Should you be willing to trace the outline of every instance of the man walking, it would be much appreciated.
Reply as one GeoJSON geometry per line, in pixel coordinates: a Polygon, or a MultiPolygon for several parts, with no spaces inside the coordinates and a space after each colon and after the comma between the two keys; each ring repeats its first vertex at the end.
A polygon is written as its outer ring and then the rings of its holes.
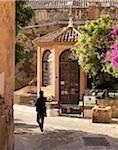
{"type": "Polygon", "coordinates": [[[43,96],[43,91],[40,91],[40,97],[37,99],[35,104],[37,113],[37,123],[38,123],[41,130],[42,133],[43,131],[44,118],[46,115],[46,108],[45,104],[46,100],[46,97],[43,96]]]}

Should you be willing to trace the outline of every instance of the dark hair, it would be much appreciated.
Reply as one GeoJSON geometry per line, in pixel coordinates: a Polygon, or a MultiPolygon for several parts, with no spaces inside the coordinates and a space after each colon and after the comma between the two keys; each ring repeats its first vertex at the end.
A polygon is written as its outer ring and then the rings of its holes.
{"type": "Polygon", "coordinates": [[[43,97],[43,91],[40,91],[40,96],[43,97]]]}

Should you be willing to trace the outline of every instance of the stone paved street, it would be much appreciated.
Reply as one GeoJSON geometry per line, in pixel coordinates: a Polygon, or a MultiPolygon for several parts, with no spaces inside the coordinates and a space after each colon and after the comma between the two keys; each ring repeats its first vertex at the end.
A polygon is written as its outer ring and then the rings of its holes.
{"type": "Polygon", "coordinates": [[[15,105],[14,108],[15,114],[14,112],[15,122],[15,150],[118,150],[118,120],[114,120],[111,124],[93,124],[90,119],[77,118],[67,117],[47,117],[45,120],[44,132],[42,134],[35,120],[36,115],[35,108],[26,106],[21,106],[15,105]],[[105,138],[105,139],[109,144],[105,146],[105,142],[99,143],[99,140],[98,142],[90,141],[91,143],[86,144],[84,139],[87,137],[90,139],[90,137],[92,137],[96,138],[100,137],[100,139],[105,138]]]}

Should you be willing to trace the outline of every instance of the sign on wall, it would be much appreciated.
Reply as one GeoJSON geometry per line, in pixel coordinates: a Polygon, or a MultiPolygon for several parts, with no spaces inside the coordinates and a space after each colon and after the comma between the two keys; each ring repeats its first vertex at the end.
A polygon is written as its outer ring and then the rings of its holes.
{"type": "Polygon", "coordinates": [[[84,105],[86,106],[95,105],[96,103],[96,97],[94,96],[84,96],[84,105]]]}

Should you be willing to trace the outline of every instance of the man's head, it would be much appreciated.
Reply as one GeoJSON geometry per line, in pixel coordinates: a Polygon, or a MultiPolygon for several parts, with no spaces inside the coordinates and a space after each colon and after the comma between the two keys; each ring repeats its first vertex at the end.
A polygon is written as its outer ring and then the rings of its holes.
{"type": "Polygon", "coordinates": [[[40,91],[40,96],[43,97],[43,91],[40,91]]]}

